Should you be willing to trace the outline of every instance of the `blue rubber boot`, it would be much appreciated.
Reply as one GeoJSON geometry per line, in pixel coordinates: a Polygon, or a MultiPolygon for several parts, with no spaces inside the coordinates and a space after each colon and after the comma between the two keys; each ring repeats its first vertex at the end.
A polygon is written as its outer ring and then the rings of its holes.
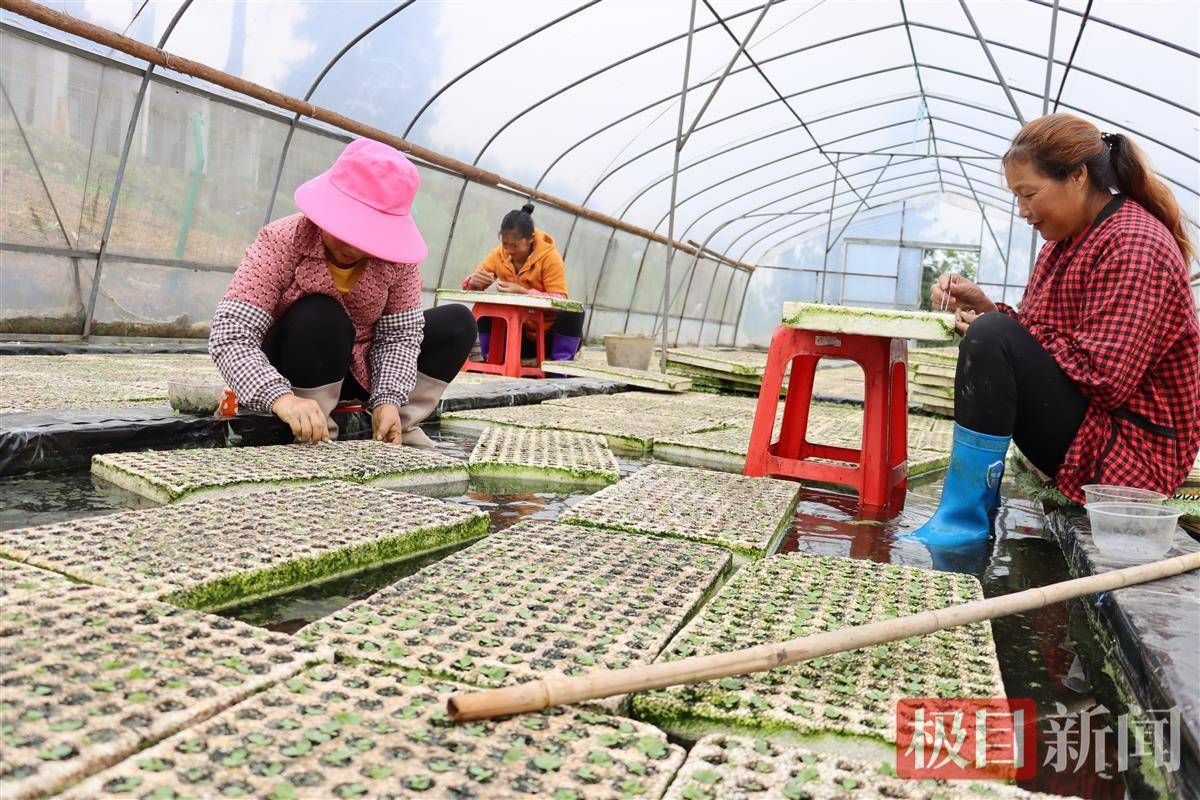
{"type": "Polygon", "coordinates": [[[1012,437],[988,435],[969,430],[957,424],[954,429],[953,444],[940,504],[931,520],[910,535],[929,546],[954,548],[987,539],[989,530],[989,517],[998,505],[1000,483],[1004,470],[1005,456],[1012,437]]]}

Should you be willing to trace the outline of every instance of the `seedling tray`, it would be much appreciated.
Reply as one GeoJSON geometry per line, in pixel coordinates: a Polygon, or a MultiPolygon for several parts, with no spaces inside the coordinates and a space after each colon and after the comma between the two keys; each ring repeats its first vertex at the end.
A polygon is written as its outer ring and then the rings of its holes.
{"type": "Polygon", "coordinates": [[[589,364],[579,364],[573,361],[543,361],[542,368],[545,372],[578,377],[595,378],[662,392],[686,392],[692,387],[689,379],[653,371],[589,364]]]}
{"type": "Polygon", "coordinates": [[[754,478],[671,465],[653,464],[565,511],[561,520],[566,523],[672,537],[725,547],[745,557],[760,558],[774,550],[788,527],[799,489],[796,483],[764,478],[754,478]]]}
{"type": "Polygon", "coordinates": [[[376,665],[318,667],[158,745],[89,780],[67,795],[75,799],[220,796],[242,796],[280,800],[299,798],[552,798],[559,800],[621,797],[660,798],[683,760],[683,751],[652,726],[575,708],[558,708],[511,718],[458,725],[449,721],[445,708],[447,696],[466,687],[376,665]]]}
{"type": "MultiPolygon", "coordinates": [[[[813,659],[766,672],[635,695],[632,701],[633,714],[687,740],[715,733],[777,736],[821,749],[876,759],[894,758],[896,702],[904,697],[1004,697],[1004,692],[989,624],[975,623],[897,642],[813,659]]],[[[858,559],[790,554],[744,565],[686,626],[656,660],[667,661],[787,640],[982,598],[979,580],[969,575],[887,565],[858,559]]]]}
{"type": "Polygon", "coordinates": [[[166,503],[258,491],[272,486],[330,480],[409,489],[461,489],[468,477],[463,463],[441,453],[372,440],[322,443],[317,445],[277,445],[250,447],[131,452],[97,455],[92,458],[92,475],[157,502],[166,503]]]}
{"type": "Polygon", "coordinates": [[[468,470],[473,478],[491,483],[512,482],[527,484],[558,484],[570,486],[604,486],[620,479],[619,466],[603,437],[566,431],[490,426],[483,433],[470,456],[468,470]]]}
{"type": "Polygon", "coordinates": [[[689,543],[666,549],[652,539],[542,522],[522,522],[447,557],[367,599],[355,603],[301,630],[301,637],[331,645],[342,657],[389,663],[435,676],[482,686],[501,686],[555,673],[580,674],[589,670],[649,663],[698,606],[729,565],[729,554],[717,548],[689,543]]]}
{"type": "Polygon", "coordinates": [[[72,582],[63,575],[6,559],[0,559],[0,604],[19,602],[37,594],[70,586],[72,582]]]}
{"type": "MultiPolygon", "coordinates": [[[[31,596],[17,604],[6,604],[0,619],[0,661],[4,666],[4,701],[0,706],[3,745],[0,761],[0,794],[7,800],[36,797],[59,791],[77,780],[137,753],[141,748],[196,723],[277,682],[290,678],[311,663],[331,657],[319,646],[237,622],[94,587],[76,586],[31,596]]],[[[144,755],[127,762],[146,771],[169,770],[172,763],[144,755]]]]}
{"type": "Polygon", "coordinates": [[[486,534],[488,520],[481,511],[429,498],[329,481],[300,487],[282,487],[252,495],[217,499],[201,504],[186,504],[111,514],[30,528],[0,532],[0,555],[65,574],[77,580],[162,599],[185,607],[208,609],[223,607],[407,557],[486,534]]]}
{"type": "Polygon", "coordinates": [[[510,294],[496,292],[457,290],[437,290],[436,295],[438,300],[473,304],[478,303],[489,303],[539,309],[547,309],[582,312],[585,306],[577,301],[538,295],[510,294]]]}
{"type": "Polygon", "coordinates": [[[951,341],[955,333],[953,315],[941,313],[844,306],[802,302],[784,302],[782,325],[812,331],[935,341],[951,341]]]}

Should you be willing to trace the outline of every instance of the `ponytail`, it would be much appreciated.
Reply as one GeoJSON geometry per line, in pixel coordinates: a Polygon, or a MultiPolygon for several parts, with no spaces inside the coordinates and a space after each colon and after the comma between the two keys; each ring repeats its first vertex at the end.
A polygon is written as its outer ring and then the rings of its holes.
{"type": "Polygon", "coordinates": [[[1105,193],[1114,189],[1134,200],[1162,223],[1173,236],[1186,263],[1190,263],[1195,251],[1186,231],[1183,214],[1173,193],[1154,173],[1145,155],[1129,137],[1119,133],[1102,133],[1090,122],[1070,114],[1051,114],[1030,121],[1018,133],[1003,158],[1003,163],[1028,159],[1042,175],[1061,181],[1081,166],[1087,166],[1089,182],[1105,193]]]}
{"type": "Polygon", "coordinates": [[[1120,192],[1135,200],[1161,222],[1170,231],[1183,255],[1185,264],[1190,262],[1194,254],[1194,248],[1188,237],[1180,207],[1172,191],[1154,173],[1144,153],[1128,136],[1118,133],[1100,135],[1107,146],[1114,184],[1120,192]]]}

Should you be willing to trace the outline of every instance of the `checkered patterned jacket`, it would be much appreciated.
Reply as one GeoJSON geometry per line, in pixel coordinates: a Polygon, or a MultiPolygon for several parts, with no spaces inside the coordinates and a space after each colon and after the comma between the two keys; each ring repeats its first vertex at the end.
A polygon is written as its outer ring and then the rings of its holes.
{"type": "Polygon", "coordinates": [[[1092,482],[1146,488],[1170,494],[1182,484],[1200,448],[1200,327],[1183,256],[1167,228],[1134,200],[1118,195],[1109,203],[1082,240],[1044,243],[1018,311],[1001,303],[997,306],[1029,330],[1091,403],[1056,479],[1057,487],[1078,503],[1084,501],[1081,486],[1092,482]]]}
{"type": "Polygon", "coordinates": [[[252,410],[268,411],[277,398],[292,391],[289,382],[270,364],[261,346],[270,327],[300,298],[317,293],[335,298],[344,307],[355,329],[350,372],[360,385],[370,391],[370,408],[383,404],[405,405],[415,383],[417,359],[423,336],[424,319],[421,307],[421,281],[418,266],[371,259],[351,292],[339,293],[328,270],[319,229],[300,213],[276,221],[263,228],[241,262],[223,299],[218,304],[211,328],[209,349],[220,372],[237,395],[240,404],[252,410]]]}

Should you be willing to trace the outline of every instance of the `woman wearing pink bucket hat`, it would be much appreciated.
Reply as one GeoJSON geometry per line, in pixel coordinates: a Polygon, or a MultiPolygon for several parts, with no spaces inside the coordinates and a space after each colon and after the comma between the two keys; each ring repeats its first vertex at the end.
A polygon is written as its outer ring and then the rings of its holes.
{"type": "Polygon", "coordinates": [[[432,445],[418,425],[433,412],[447,384],[457,374],[475,341],[476,327],[469,309],[454,304],[422,312],[419,265],[428,251],[410,212],[420,181],[418,170],[402,153],[377,141],[359,140],[348,145],[329,170],[299,186],[294,195],[299,212],[263,227],[237,270],[213,318],[209,348],[216,365],[244,408],[273,413],[289,425],[299,442],[318,442],[336,438],[337,426],[330,415],[340,401],[364,401],[370,406],[374,438],[416,446],[432,445]]]}

